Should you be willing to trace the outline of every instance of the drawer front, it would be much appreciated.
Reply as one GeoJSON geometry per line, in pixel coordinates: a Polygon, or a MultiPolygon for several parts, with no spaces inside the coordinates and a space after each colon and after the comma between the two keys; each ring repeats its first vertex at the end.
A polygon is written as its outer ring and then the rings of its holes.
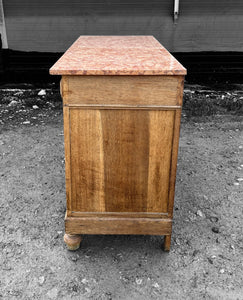
{"type": "Polygon", "coordinates": [[[184,76],[63,76],[61,83],[61,92],[63,99],[64,105],[97,106],[119,106],[137,107],[170,106],[174,107],[182,105],[182,95],[184,76]]]}
{"type": "Polygon", "coordinates": [[[68,127],[66,131],[69,135],[68,140],[71,146],[65,145],[66,159],[68,170],[67,191],[69,195],[69,210],[79,212],[93,212],[166,213],[168,209],[168,200],[170,180],[173,137],[174,124],[176,111],[172,110],[135,110],[125,109],[121,110],[107,109],[84,109],[77,107],[64,108],[68,111],[68,127]]]}

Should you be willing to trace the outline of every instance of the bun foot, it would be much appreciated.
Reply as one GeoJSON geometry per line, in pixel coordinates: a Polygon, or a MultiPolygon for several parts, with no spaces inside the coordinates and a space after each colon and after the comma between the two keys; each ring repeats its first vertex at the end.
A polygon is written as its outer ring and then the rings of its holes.
{"type": "Polygon", "coordinates": [[[166,235],[164,238],[164,251],[169,252],[170,250],[171,239],[171,235],[166,235]]]}
{"type": "Polygon", "coordinates": [[[80,244],[82,240],[82,239],[81,235],[77,235],[65,234],[64,237],[64,242],[66,243],[68,250],[73,251],[77,250],[80,246],[80,244]]]}

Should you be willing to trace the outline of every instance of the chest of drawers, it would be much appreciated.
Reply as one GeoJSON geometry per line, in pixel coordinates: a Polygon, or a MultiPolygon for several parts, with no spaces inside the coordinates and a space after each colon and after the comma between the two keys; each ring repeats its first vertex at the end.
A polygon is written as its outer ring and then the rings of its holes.
{"type": "Polygon", "coordinates": [[[153,36],[81,36],[66,52],[50,70],[51,74],[63,76],[60,83],[63,102],[65,155],[66,191],[67,209],[65,219],[65,234],[64,239],[70,250],[78,249],[82,234],[132,234],[165,235],[164,248],[167,252],[170,248],[177,160],[184,77],[187,71],[153,36]]]}

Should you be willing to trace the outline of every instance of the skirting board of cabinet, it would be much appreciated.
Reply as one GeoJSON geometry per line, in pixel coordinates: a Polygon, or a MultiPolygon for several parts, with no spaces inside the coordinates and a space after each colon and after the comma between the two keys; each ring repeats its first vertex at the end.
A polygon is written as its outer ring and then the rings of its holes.
{"type": "Polygon", "coordinates": [[[170,235],[172,231],[172,219],[158,218],[159,219],[151,218],[130,218],[108,217],[68,217],[66,214],[65,219],[65,232],[68,234],[116,234],[155,235],[170,235]]]}

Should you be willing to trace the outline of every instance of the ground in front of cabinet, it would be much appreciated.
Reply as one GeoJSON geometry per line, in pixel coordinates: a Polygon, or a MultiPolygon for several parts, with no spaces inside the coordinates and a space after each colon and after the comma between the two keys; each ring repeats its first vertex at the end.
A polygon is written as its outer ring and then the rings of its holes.
{"type": "Polygon", "coordinates": [[[28,98],[22,91],[6,92],[6,97],[0,99],[1,130],[0,141],[1,156],[0,181],[0,207],[1,211],[0,232],[0,298],[5,299],[242,299],[243,266],[242,213],[243,185],[243,121],[241,101],[242,92],[228,91],[233,98],[228,104],[232,106],[232,113],[222,106],[217,106],[217,102],[230,96],[225,92],[214,92],[194,93],[198,88],[187,87],[182,122],[178,166],[173,231],[170,253],[162,252],[163,237],[155,236],[96,235],[84,236],[80,248],[74,252],[68,251],[63,241],[65,205],[64,165],[62,117],[61,102],[51,100],[53,96],[51,88],[46,89],[46,96],[37,96],[38,90],[32,90],[28,98]],[[194,105],[202,116],[194,116],[189,104],[194,105]],[[207,110],[199,100],[203,101],[203,97],[211,109],[207,110]]]}

